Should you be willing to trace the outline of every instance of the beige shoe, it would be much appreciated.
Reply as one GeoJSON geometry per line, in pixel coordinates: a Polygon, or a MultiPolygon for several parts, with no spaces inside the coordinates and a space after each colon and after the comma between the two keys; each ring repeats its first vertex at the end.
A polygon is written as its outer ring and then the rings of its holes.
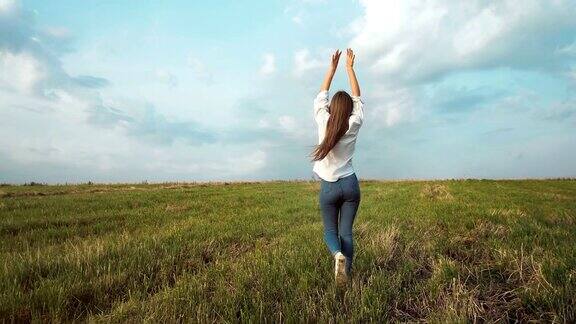
{"type": "Polygon", "coordinates": [[[338,285],[344,285],[347,281],[347,275],[345,270],[346,268],[346,258],[341,252],[337,252],[334,257],[335,259],[335,280],[338,285]]]}

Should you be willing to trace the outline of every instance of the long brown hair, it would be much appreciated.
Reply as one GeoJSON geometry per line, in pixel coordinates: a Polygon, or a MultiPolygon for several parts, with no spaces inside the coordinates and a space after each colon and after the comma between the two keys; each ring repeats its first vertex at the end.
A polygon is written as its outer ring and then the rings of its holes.
{"type": "Polygon", "coordinates": [[[322,160],[338,142],[343,135],[347,132],[349,125],[349,118],[351,114],[353,106],[353,102],[351,96],[345,91],[337,91],[332,98],[329,107],[329,116],[326,128],[325,136],[322,142],[318,145],[315,148],[311,154],[312,158],[312,161],[322,160]]]}

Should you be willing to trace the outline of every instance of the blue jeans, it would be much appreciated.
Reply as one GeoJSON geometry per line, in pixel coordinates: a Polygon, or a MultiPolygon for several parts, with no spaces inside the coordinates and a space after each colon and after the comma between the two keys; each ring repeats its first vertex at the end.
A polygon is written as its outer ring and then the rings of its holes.
{"type": "Polygon", "coordinates": [[[322,214],[324,229],[324,241],[333,257],[339,250],[346,258],[346,272],[350,275],[354,251],[352,231],[353,224],[361,199],[359,183],[355,173],[352,174],[339,179],[335,182],[329,182],[321,179],[321,185],[319,199],[322,214]]]}

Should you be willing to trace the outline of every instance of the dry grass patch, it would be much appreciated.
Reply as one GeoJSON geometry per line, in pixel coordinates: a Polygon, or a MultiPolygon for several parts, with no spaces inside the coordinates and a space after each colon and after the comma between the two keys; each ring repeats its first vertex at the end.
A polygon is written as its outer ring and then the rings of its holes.
{"type": "Polygon", "coordinates": [[[199,183],[197,184],[174,184],[162,186],[159,187],[162,189],[183,189],[197,187],[205,187],[208,185],[199,183]]]}
{"type": "Polygon", "coordinates": [[[431,297],[430,303],[435,311],[430,317],[434,320],[453,322],[468,321],[475,322],[486,319],[483,315],[484,311],[478,298],[479,294],[479,287],[467,285],[459,274],[449,280],[442,288],[437,295],[431,297]]]}
{"type": "Polygon", "coordinates": [[[261,237],[252,242],[233,242],[226,247],[226,254],[232,258],[236,258],[241,256],[258,248],[265,247],[269,243],[270,239],[265,237],[261,237]]]}
{"type": "Polygon", "coordinates": [[[564,211],[556,211],[547,214],[545,220],[551,224],[555,225],[570,226],[574,226],[576,223],[576,217],[571,213],[564,211]]]}
{"type": "Polygon", "coordinates": [[[534,260],[534,253],[527,254],[521,246],[520,251],[516,250],[502,249],[496,250],[496,258],[500,263],[504,265],[505,272],[507,276],[507,283],[524,290],[544,290],[548,292],[554,291],[555,289],[547,280],[544,275],[542,269],[542,264],[534,260]]]}
{"type": "Polygon", "coordinates": [[[358,238],[360,240],[362,240],[368,237],[373,230],[371,230],[377,226],[374,222],[370,221],[364,221],[354,226],[354,236],[358,238]]]}
{"type": "Polygon", "coordinates": [[[539,194],[547,198],[550,198],[557,201],[569,200],[573,200],[575,198],[564,194],[548,192],[542,192],[539,194]]]}
{"type": "Polygon", "coordinates": [[[453,200],[453,197],[446,186],[442,184],[425,184],[422,188],[420,192],[420,197],[433,200],[453,200]]]}
{"type": "Polygon", "coordinates": [[[507,236],[511,231],[509,227],[499,224],[495,224],[491,222],[483,220],[476,220],[473,234],[479,238],[486,238],[490,237],[503,238],[507,236]]]}
{"type": "Polygon", "coordinates": [[[502,249],[490,250],[488,254],[482,253],[476,257],[483,262],[474,262],[470,259],[458,260],[448,259],[441,257],[433,263],[433,274],[431,284],[436,287],[436,293],[431,294],[431,305],[435,311],[430,317],[446,320],[455,320],[499,322],[517,321],[524,322],[534,319],[535,312],[539,313],[540,319],[545,321],[553,319],[554,315],[545,309],[531,310],[526,307],[525,302],[526,295],[546,295],[555,293],[555,289],[544,276],[541,263],[535,260],[534,252],[529,254],[523,250],[502,249]]]}
{"type": "Polygon", "coordinates": [[[518,208],[491,208],[490,210],[489,208],[489,214],[492,216],[515,217],[527,217],[526,213],[522,210],[518,208]]]}
{"type": "Polygon", "coordinates": [[[399,229],[395,226],[391,226],[383,231],[376,233],[369,242],[370,246],[376,253],[375,257],[374,262],[377,267],[386,269],[390,268],[393,263],[392,261],[399,261],[395,260],[399,255],[399,229]]]}
{"type": "Polygon", "coordinates": [[[190,207],[188,204],[184,204],[180,203],[181,204],[167,204],[165,210],[167,212],[180,212],[185,211],[190,209],[190,207]]]}
{"type": "Polygon", "coordinates": [[[486,233],[482,233],[473,229],[473,230],[466,232],[461,235],[451,235],[447,240],[445,244],[442,248],[442,253],[446,256],[458,262],[467,264],[471,266],[483,264],[489,260],[491,256],[491,252],[486,243],[482,235],[486,233]]]}

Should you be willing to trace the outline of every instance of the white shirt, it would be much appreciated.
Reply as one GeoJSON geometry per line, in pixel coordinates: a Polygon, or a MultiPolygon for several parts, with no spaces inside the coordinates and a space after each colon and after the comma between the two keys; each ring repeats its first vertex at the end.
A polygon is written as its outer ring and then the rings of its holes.
{"type": "MultiPolygon", "coordinates": [[[[353,104],[353,109],[349,121],[349,127],[346,133],[341,137],[337,143],[331,150],[322,160],[314,162],[313,171],[321,178],[330,182],[334,182],[341,178],[352,174],[354,171],[352,164],[352,158],[355,148],[356,138],[363,121],[363,102],[359,96],[352,96],[353,104]]],[[[324,138],[328,119],[330,115],[328,110],[329,102],[327,89],[319,92],[317,96],[314,100],[314,119],[318,127],[318,144],[322,143],[324,138]]]]}

